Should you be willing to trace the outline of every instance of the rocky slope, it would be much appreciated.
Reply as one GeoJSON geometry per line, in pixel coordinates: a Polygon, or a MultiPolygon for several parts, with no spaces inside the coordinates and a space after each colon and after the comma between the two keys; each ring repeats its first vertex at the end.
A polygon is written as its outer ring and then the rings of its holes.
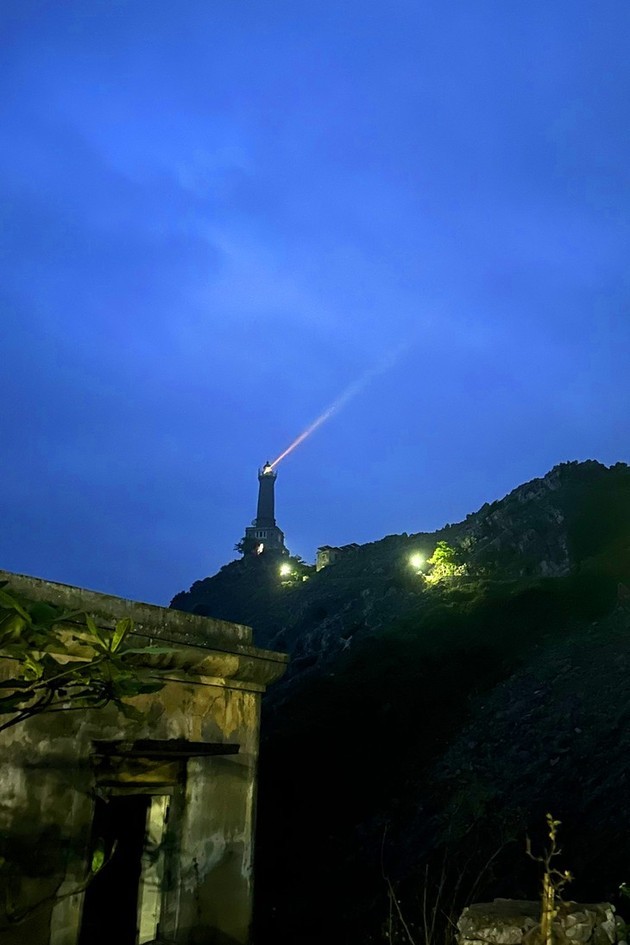
{"type": "Polygon", "coordinates": [[[384,941],[381,928],[388,911],[386,877],[392,882],[410,923],[420,922],[426,904],[437,912],[443,933],[467,898],[535,897],[539,879],[523,848],[526,830],[537,844],[544,844],[544,815],[548,809],[563,821],[564,866],[578,875],[571,895],[584,900],[607,899],[630,875],[630,808],[625,803],[630,732],[630,468],[589,463],[567,463],[437,533],[394,536],[352,549],[308,581],[291,586],[278,582],[277,560],[236,561],[177,597],[172,605],[252,624],[259,644],[290,650],[292,673],[271,689],[264,709],[259,806],[258,887],[258,942],[262,945],[352,945],[384,941]],[[466,569],[460,576],[429,586],[408,567],[411,551],[431,553],[439,539],[458,549],[466,569]]]}
{"type": "Polygon", "coordinates": [[[470,579],[511,580],[568,575],[607,551],[625,535],[630,519],[630,469],[624,463],[608,468],[595,461],[557,465],[545,476],[518,487],[503,499],[484,506],[461,522],[432,533],[393,535],[376,542],[349,548],[335,563],[294,586],[280,583],[276,557],[249,558],[229,563],[217,575],[198,581],[175,597],[170,606],[254,626],[256,644],[292,653],[292,672],[321,670],[356,641],[403,618],[412,618],[432,602],[422,581],[409,570],[409,556],[416,551],[428,557],[441,539],[460,550],[470,579]]]}

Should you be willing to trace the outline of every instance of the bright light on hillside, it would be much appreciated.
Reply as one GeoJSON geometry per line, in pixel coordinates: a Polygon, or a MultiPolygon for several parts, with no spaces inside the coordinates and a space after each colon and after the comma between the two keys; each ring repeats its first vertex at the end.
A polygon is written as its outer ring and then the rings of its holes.
{"type": "Polygon", "coordinates": [[[281,576],[285,577],[291,574],[292,568],[290,564],[285,562],[280,567],[279,572],[281,576]]]}
{"type": "Polygon", "coordinates": [[[424,556],[417,552],[410,555],[409,562],[410,566],[416,570],[419,570],[425,562],[424,556]]]}

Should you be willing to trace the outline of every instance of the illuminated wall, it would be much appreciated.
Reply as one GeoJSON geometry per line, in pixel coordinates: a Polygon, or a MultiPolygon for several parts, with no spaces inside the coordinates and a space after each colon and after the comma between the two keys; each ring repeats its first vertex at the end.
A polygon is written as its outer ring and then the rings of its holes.
{"type": "Polygon", "coordinates": [[[147,657],[147,665],[156,660],[169,676],[162,691],[132,700],[143,716],[142,722],[127,719],[113,706],[98,710],[63,712],[35,717],[0,733],[3,772],[0,782],[0,831],[6,863],[0,870],[4,916],[0,915],[0,939],[4,945],[141,945],[158,939],[182,945],[219,942],[223,945],[243,945],[249,941],[252,901],[253,836],[260,700],[266,687],[283,673],[287,657],[252,648],[249,627],[124,600],[0,571],[13,593],[59,605],[67,611],[86,610],[100,626],[110,626],[124,615],[134,619],[137,646],[158,640],[172,648],[168,654],[147,657]],[[92,853],[99,837],[115,850],[104,870],[86,885],[92,853]]]}

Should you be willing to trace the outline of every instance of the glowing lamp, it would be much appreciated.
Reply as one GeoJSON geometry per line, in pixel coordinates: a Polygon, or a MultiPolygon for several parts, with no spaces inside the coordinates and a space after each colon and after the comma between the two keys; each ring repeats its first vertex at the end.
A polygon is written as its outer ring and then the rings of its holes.
{"type": "Polygon", "coordinates": [[[416,570],[419,570],[425,562],[424,556],[419,553],[414,553],[409,557],[409,562],[410,566],[416,570]]]}
{"type": "Polygon", "coordinates": [[[280,567],[279,572],[281,576],[285,577],[291,574],[292,568],[289,563],[283,563],[280,567]]]}

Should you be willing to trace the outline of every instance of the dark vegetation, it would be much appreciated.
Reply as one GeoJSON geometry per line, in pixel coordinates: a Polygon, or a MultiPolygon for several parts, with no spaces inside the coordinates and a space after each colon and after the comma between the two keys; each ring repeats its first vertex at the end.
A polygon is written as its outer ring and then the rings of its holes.
{"type": "MultiPolygon", "coordinates": [[[[563,821],[564,863],[576,877],[570,896],[588,901],[611,899],[630,874],[630,809],[626,803],[630,747],[630,470],[623,463],[608,469],[596,463],[566,464],[435,535],[394,536],[358,549],[298,587],[279,588],[273,562],[236,562],[175,600],[179,606],[214,606],[215,615],[252,622],[263,645],[285,646],[294,654],[292,672],[269,692],[264,711],[259,802],[258,933],[260,945],[382,942],[393,888],[412,929],[422,929],[427,909],[436,911],[435,937],[444,935],[468,897],[537,897],[539,877],[525,855],[525,833],[536,843],[548,809],[563,821]],[[407,567],[406,555],[413,547],[430,554],[439,539],[457,548],[467,573],[431,586],[407,567]]],[[[399,924],[396,941],[409,941],[399,924]]]]}

